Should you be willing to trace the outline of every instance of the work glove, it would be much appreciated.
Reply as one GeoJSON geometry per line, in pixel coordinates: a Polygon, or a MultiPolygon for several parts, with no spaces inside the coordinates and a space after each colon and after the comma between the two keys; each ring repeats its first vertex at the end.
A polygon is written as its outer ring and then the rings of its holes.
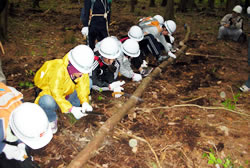
{"type": "Polygon", "coordinates": [[[7,159],[13,159],[21,161],[23,161],[27,158],[27,154],[25,149],[25,145],[24,143],[20,143],[19,145],[18,143],[18,146],[11,145],[7,144],[4,146],[3,151],[5,154],[7,159]]]}
{"type": "Polygon", "coordinates": [[[84,36],[88,36],[88,31],[89,33],[88,27],[83,27],[81,31],[82,35],[84,36]]]}
{"type": "Polygon", "coordinates": [[[142,65],[141,63],[141,68],[147,68],[148,66],[148,64],[144,59],[142,65]]]}
{"type": "Polygon", "coordinates": [[[175,38],[173,36],[169,35],[170,41],[172,44],[174,42],[175,38]]]}
{"type": "Polygon", "coordinates": [[[133,78],[132,76],[132,81],[138,82],[138,81],[142,80],[142,76],[140,74],[134,73],[133,78]]]}
{"type": "Polygon", "coordinates": [[[118,98],[122,96],[121,92],[122,94],[122,90],[124,90],[124,88],[119,86],[119,87],[114,88],[113,92],[115,93],[114,96],[116,98],[118,98]]]}
{"type": "Polygon", "coordinates": [[[70,111],[74,116],[77,120],[85,116],[86,116],[88,115],[84,112],[82,112],[82,107],[77,107],[73,106],[70,111]]]}
{"type": "Polygon", "coordinates": [[[85,102],[82,104],[82,112],[84,113],[88,111],[93,111],[93,109],[91,105],[89,103],[85,102]]]}
{"type": "Polygon", "coordinates": [[[168,52],[168,56],[172,57],[172,58],[176,59],[176,55],[174,54],[170,51],[168,52]]]}
{"type": "Polygon", "coordinates": [[[126,81],[116,81],[110,84],[109,85],[109,89],[113,91],[115,87],[116,88],[121,86],[126,83],[124,82],[126,81]]]}

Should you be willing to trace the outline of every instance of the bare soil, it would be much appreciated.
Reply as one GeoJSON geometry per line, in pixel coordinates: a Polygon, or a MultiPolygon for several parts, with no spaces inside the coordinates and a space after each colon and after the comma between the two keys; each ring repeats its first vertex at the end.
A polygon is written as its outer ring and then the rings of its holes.
{"type": "MultiPolygon", "coordinates": [[[[221,158],[223,162],[227,158],[237,167],[249,167],[249,133],[250,93],[240,93],[238,88],[247,80],[247,43],[242,44],[229,41],[216,41],[218,23],[225,13],[222,9],[217,9],[209,14],[205,11],[200,12],[192,11],[185,13],[176,13],[177,30],[175,35],[176,47],[185,35],[184,23],[191,27],[191,36],[187,43],[189,56],[184,54],[171,65],[158,77],[153,81],[143,94],[142,99],[115,128],[105,140],[94,157],[89,160],[86,167],[93,168],[145,168],[149,167],[156,168],[160,164],[162,168],[196,168],[214,167],[213,163],[208,165],[208,157],[203,157],[203,153],[211,153],[211,148],[217,158],[221,158]],[[133,135],[138,140],[137,149],[132,149],[128,144],[133,135]],[[235,109],[222,105],[226,101],[231,105],[235,105],[235,109]],[[226,97],[221,96],[221,92],[225,93],[226,97]],[[238,101],[233,99],[238,95],[238,101]]],[[[80,9],[83,3],[69,3],[69,1],[54,0],[54,1],[43,0],[40,3],[41,9],[32,9],[29,2],[21,2],[19,7],[14,7],[9,19],[8,40],[4,45],[6,54],[1,56],[3,63],[3,69],[6,76],[8,85],[13,86],[23,93],[25,101],[34,101],[34,90],[32,86],[33,78],[36,71],[45,61],[57,58],[61,58],[71,49],[77,45],[85,43],[81,34],[80,9]]],[[[35,161],[43,168],[61,168],[66,167],[91,139],[100,126],[114,113],[115,109],[120,108],[128,98],[124,96],[118,99],[113,98],[110,92],[100,92],[92,91],[92,104],[96,112],[104,113],[104,117],[88,116],[73,123],[67,115],[59,113],[59,130],[54,136],[50,144],[40,150],[32,151],[35,161]]],[[[164,15],[165,9],[158,4],[156,8],[148,8],[148,3],[143,2],[139,3],[134,13],[130,13],[125,1],[114,1],[112,5],[112,23],[110,27],[110,34],[119,37],[126,35],[128,30],[140,17],[158,14],[164,15]]],[[[119,77],[126,80],[125,92],[132,94],[139,84],[127,79],[119,77]]]]}

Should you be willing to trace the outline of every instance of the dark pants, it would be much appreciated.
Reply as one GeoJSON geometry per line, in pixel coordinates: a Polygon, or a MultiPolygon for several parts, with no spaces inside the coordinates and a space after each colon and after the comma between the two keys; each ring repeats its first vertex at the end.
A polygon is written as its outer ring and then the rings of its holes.
{"type": "Polygon", "coordinates": [[[137,57],[131,59],[131,64],[137,69],[139,69],[140,68],[142,63],[144,62],[142,61],[146,59],[146,57],[142,51],[141,54],[137,57]]]}
{"type": "Polygon", "coordinates": [[[108,36],[108,34],[106,28],[105,26],[105,28],[101,27],[90,26],[89,29],[88,40],[90,48],[93,50],[95,47],[96,40],[99,41],[100,41],[106,37],[108,36]]]}
{"type": "Polygon", "coordinates": [[[136,69],[139,69],[144,59],[145,61],[147,56],[150,52],[157,60],[160,56],[161,52],[161,50],[165,50],[164,49],[163,45],[156,40],[152,34],[147,34],[149,35],[145,35],[143,40],[139,42],[140,50],[141,50],[141,54],[138,56],[140,57],[132,58],[131,63],[136,69]]]}
{"type": "Polygon", "coordinates": [[[140,48],[145,54],[145,55],[149,55],[147,54],[152,53],[153,56],[157,59],[158,59],[161,53],[162,48],[161,47],[161,43],[160,43],[156,40],[152,34],[147,34],[149,35],[145,35],[143,40],[139,42],[140,48]]]}

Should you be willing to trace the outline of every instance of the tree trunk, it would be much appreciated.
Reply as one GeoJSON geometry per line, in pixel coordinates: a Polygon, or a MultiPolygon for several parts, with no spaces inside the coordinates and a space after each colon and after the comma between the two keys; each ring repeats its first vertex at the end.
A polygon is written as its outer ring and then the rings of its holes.
{"type": "Polygon", "coordinates": [[[167,0],[162,0],[161,6],[166,6],[167,4],[167,0]]]}
{"type": "Polygon", "coordinates": [[[180,12],[187,12],[187,5],[186,0],[180,0],[179,5],[178,3],[178,8],[180,12]]]}
{"type": "Polygon", "coordinates": [[[235,0],[227,0],[226,5],[226,11],[227,13],[231,13],[233,8],[237,3],[237,1],[235,0]]]}
{"type": "Polygon", "coordinates": [[[130,11],[133,12],[134,12],[136,4],[137,4],[137,0],[130,0],[131,7],[130,11]]]}
{"type": "Polygon", "coordinates": [[[196,5],[194,0],[187,0],[187,8],[193,10],[193,8],[196,8],[196,5]]]}
{"type": "Polygon", "coordinates": [[[208,0],[208,5],[210,9],[214,9],[214,0],[208,0]]]}
{"type": "Polygon", "coordinates": [[[199,0],[199,3],[202,3],[203,1],[204,0],[199,0]]]}
{"type": "Polygon", "coordinates": [[[150,0],[149,8],[150,7],[155,7],[156,5],[155,4],[155,0],[150,0]]]}
{"type": "Polygon", "coordinates": [[[8,23],[8,0],[1,0],[1,4],[0,19],[0,41],[5,42],[3,41],[7,40],[7,29],[8,25],[7,27],[8,23]]]}
{"type": "Polygon", "coordinates": [[[168,0],[168,3],[167,4],[165,13],[164,18],[167,20],[172,19],[170,20],[175,20],[174,13],[174,0],[168,0]]]}
{"type": "MultiPolygon", "coordinates": [[[[129,111],[133,106],[135,106],[138,101],[139,100],[135,97],[141,97],[144,91],[149,85],[152,80],[156,77],[165,69],[171,64],[174,62],[174,58],[169,58],[167,62],[166,60],[157,67],[155,69],[148,77],[144,78],[140,85],[139,86],[135,91],[128,101],[123,104],[122,108],[117,109],[117,111],[102,125],[93,138],[85,147],[71,162],[67,167],[68,168],[80,168],[84,167],[84,166],[89,159],[95,155],[97,150],[103,142],[106,136],[112,132],[114,128],[120,121],[129,111]]],[[[191,28],[187,27],[187,32],[183,41],[180,42],[181,47],[182,48],[176,52],[177,60],[183,52],[184,54],[187,48],[185,44],[189,38],[190,33],[190,29],[191,28]]]]}

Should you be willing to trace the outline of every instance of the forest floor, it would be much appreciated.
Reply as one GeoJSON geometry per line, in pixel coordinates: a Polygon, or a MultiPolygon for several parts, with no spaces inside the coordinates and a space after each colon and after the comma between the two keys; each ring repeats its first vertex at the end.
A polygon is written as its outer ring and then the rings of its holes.
{"type": "MultiPolygon", "coordinates": [[[[221,159],[223,163],[230,163],[234,168],[249,167],[249,139],[250,93],[239,93],[239,88],[247,79],[247,43],[242,44],[229,41],[217,41],[218,23],[225,13],[221,8],[214,11],[190,11],[186,13],[176,13],[177,30],[175,34],[175,41],[177,48],[179,41],[183,40],[186,32],[183,25],[188,24],[191,29],[191,35],[187,43],[188,49],[185,53],[156,78],[144,92],[139,103],[126,115],[105,140],[94,156],[87,163],[86,168],[160,168],[197,168],[216,167],[212,164],[208,164],[208,160],[221,159]],[[128,144],[132,136],[137,137],[137,147],[132,149],[128,144]]],[[[71,49],[79,44],[85,44],[80,31],[82,27],[79,17],[83,2],[71,4],[67,1],[56,0],[52,1],[44,0],[40,2],[41,9],[32,9],[30,3],[26,2],[21,3],[19,7],[15,7],[10,16],[8,32],[9,40],[4,45],[6,54],[1,56],[3,63],[3,69],[6,76],[8,85],[15,87],[24,94],[24,101],[35,101],[34,93],[32,85],[35,71],[46,61],[57,58],[61,58],[71,49]]],[[[92,91],[92,104],[95,111],[103,113],[104,117],[87,116],[73,124],[67,115],[59,113],[59,130],[47,146],[39,150],[33,151],[34,159],[42,168],[65,168],[77,154],[83,149],[103,123],[110,117],[117,108],[121,108],[128,97],[123,97],[116,99],[111,96],[111,92],[100,92],[92,91]]],[[[129,13],[129,6],[123,1],[114,1],[112,5],[112,23],[110,27],[110,34],[119,37],[127,34],[130,27],[136,23],[140,17],[158,14],[164,15],[165,8],[161,7],[148,8],[148,3],[141,2],[136,8],[134,13],[129,13]]],[[[140,83],[131,82],[131,80],[120,77],[126,81],[125,92],[132,94],[140,83]]]]}

